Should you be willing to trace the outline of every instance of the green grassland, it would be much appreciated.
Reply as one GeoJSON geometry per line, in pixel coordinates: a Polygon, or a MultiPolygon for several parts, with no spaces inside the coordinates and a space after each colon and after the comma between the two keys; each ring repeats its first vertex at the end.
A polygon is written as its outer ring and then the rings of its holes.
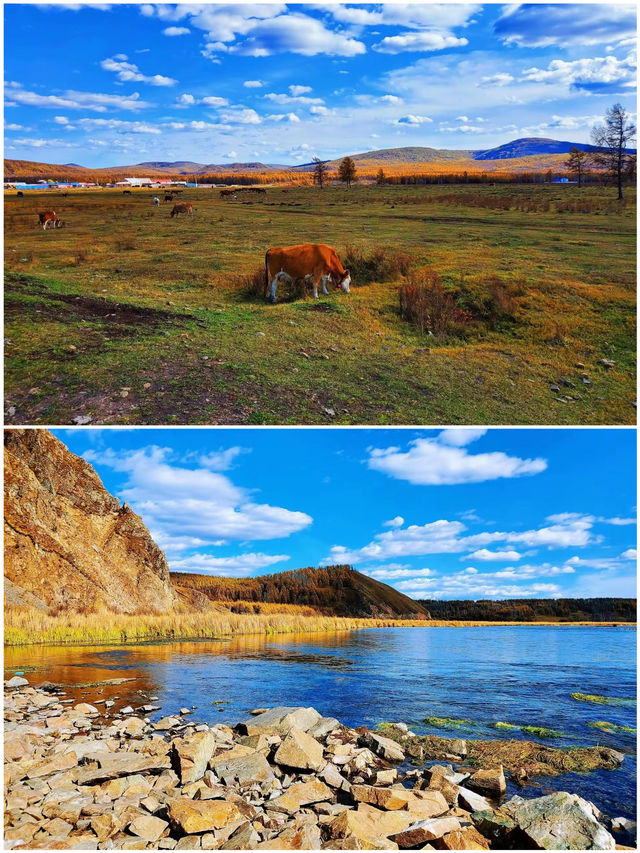
{"type": "Polygon", "coordinates": [[[627,424],[635,422],[635,191],[619,204],[611,188],[488,185],[269,189],[266,197],[223,201],[216,190],[186,190],[181,199],[194,202],[194,216],[170,219],[170,203],[152,207],[153,191],[101,191],[19,198],[5,194],[5,382],[7,423],[70,423],[80,415],[95,423],[362,424],[496,423],[501,424],[627,424]],[[243,278],[262,267],[267,247],[325,241],[342,255],[349,245],[369,255],[379,249],[407,254],[416,268],[434,269],[446,289],[465,302],[481,303],[496,277],[511,289],[513,311],[507,323],[473,323],[448,335],[421,334],[398,314],[398,291],[402,280],[362,283],[355,274],[351,294],[335,292],[315,303],[311,297],[272,305],[246,293],[243,278]],[[36,210],[54,208],[66,227],[44,233],[37,225],[36,210]]]}

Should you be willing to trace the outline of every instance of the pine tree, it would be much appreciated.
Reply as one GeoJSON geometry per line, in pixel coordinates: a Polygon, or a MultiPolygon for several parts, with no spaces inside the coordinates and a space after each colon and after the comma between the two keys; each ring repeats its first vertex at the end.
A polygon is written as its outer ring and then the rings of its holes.
{"type": "Polygon", "coordinates": [[[581,186],[583,178],[587,171],[588,159],[588,153],[574,146],[570,149],[568,158],[565,162],[565,166],[570,173],[576,176],[579,188],[581,186]]]}
{"type": "Polygon", "coordinates": [[[383,168],[381,167],[378,172],[376,177],[376,181],[377,185],[381,186],[385,184],[386,180],[386,177],[383,168]]]}
{"type": "Polygon", "coordinates": [[[316,184],[322,189],[327,178],[328,170],[326,163],[314,156],[313,161],[315,165],[313,175],[314,184],[316,184]]]}
{"type": "Polygon", "coordinates": [[[356,180],[356,168],[354,160],[350,157],[345,157],[341,162],[339,168],[339,177],[341,181],[347,184],[347,187],[350,187],[352,182],[356,180]]]}

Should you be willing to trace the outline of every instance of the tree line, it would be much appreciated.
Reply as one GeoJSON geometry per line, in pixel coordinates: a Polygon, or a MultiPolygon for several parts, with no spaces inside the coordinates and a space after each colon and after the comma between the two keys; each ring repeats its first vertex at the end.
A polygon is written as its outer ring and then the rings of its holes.
{"type": "Polygon", "coordinates": [[[519,621],[534,622],[539,621],[566,622],[583,621],[636,623],[636,600],[621,598],[598,598],[580,599],[563,598],[559,599],[514,599],[498,601],[483,600],[477,601],[459,601],[421,600],[420,602],[429,612],[433,620],[471,620],[496,622],[519,621]]]}

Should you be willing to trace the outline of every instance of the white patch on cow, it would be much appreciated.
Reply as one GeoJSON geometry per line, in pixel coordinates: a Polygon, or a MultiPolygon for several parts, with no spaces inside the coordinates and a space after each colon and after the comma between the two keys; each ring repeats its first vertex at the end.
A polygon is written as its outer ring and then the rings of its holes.
{"type": "Polygon", "coordinates": [[[350,292],[350,288],[351,278],[349,274],[342,282],[341,285],[343,292],[349,293],[350,292]]]}

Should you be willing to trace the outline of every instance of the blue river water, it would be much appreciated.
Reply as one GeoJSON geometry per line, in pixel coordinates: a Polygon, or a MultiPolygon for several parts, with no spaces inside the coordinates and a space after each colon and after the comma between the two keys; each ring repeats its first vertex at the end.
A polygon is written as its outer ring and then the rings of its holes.
{"type": "Polygon", "coordinates": [[[588,726],[589,722],[604,721],[621,726],[636,727],[636,704],[604,705],[575,701],[571,692],[626,698],[636,697],[636,628],[591,628],[568,626],[495,626],[462,628],[392,628],[317,635],[281,635],[220,640],[100,647],[26,647],[6,650],[5,667],[14,671],[22,665],[33,684],[46,679],[67,685],[67,690],[88,699],[117,697],[116,707],[130,703],[135,706],[152,697],[160,709],[153,718],[194,706],[194,720],[235,724],[253,708],[280,705],[308,705],[351,726],[373,726],[384,721],[405,722],[416,732],[475,739],[524,738],[557,747],[607,745],[627,754],[620,770],[540,778],[540,786],[511,792],[533,797],[553,789],[579,793],[609,815],[636,818],[636,734],[606,733],[588,726]],[[495,722],[541,726],[561,733],[561,737],[542,739],[514,730],[495,729],[495,722]],[[430,726],[422,722],[429,716],[471,721],[455,729],[430,726]],[[136,679],[114,687],[75,687],[117,676],[136,679]]]}

